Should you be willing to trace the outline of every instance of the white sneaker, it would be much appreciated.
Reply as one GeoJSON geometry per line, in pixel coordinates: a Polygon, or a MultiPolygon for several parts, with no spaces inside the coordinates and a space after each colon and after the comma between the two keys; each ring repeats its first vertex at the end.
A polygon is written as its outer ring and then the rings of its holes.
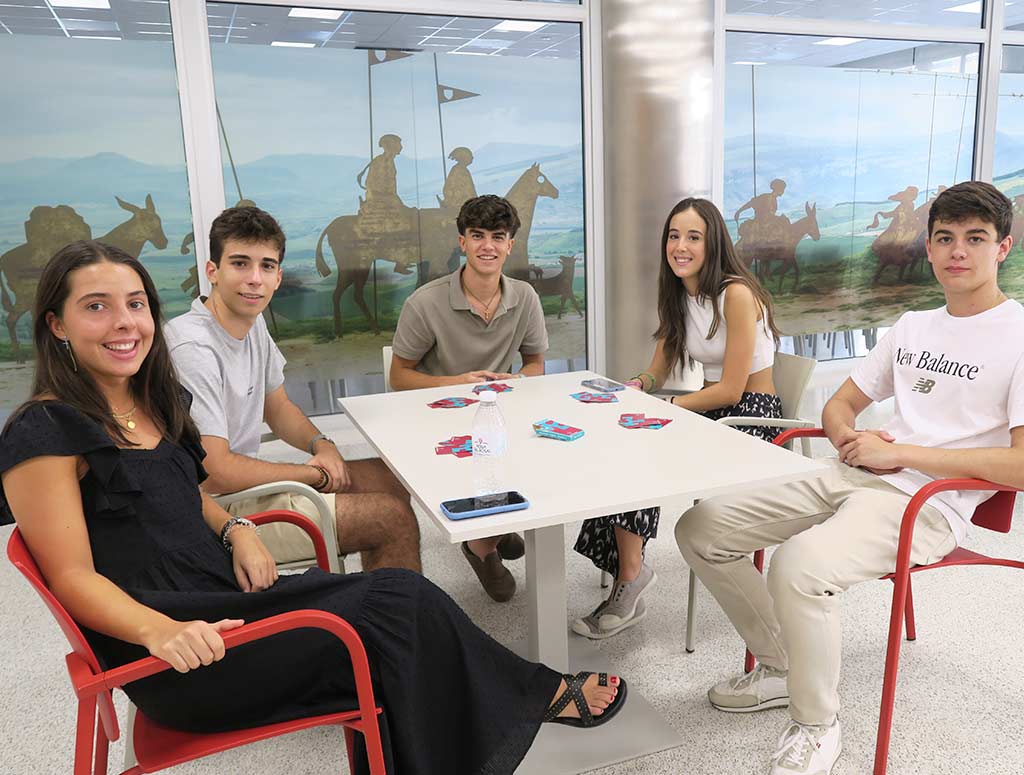
{"type": "Polygon", "coordinates": [[[725,712],[744,713],[789,706],[787,672],[758,663],[752,671],[741,676],[718,683],[708,691],[709,702],[717,709],[725,712]]]}
{"type": "Polygon", "coordinates": [[[777,749],[771,761],[770,775],[829,775],[842,750],[841,730],[838,718],[830,725],[820,726],[805,725],[794,721],[790,723],[780,737],[777,749]]]}

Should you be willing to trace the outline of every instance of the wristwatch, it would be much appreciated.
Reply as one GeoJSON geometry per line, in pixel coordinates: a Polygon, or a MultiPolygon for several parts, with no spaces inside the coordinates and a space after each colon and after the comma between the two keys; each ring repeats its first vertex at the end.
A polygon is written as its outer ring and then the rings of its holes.
{"type": "Polygon", "coordinates": [[[322,433],[319,433],[313,437],[309,443],[308,450],[311,455],[315,455],[315,446],[318,441],[325,440],[336,446],[336,443],[328,436],[322,433]]]}

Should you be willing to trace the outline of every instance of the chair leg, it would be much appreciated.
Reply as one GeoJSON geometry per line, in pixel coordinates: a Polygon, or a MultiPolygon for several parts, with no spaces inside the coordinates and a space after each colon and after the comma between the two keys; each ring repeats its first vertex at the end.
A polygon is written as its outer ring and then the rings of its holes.
{"type": "Polygon", "coordinates": [[[601,571],[600,583],[601,589],[607,589],[611,586],[613,579],[613,575],[605,571],[601,571]]]}
{"type": "Polygon", "coordinates": [[[91,775],[93,763],[93,753],[94,733],[97,725],[97,713],[95,697],[79,700],[77,715],[74,766],[73,771],[74,775],[91,775]]]}
{"type": "Polygon", "coordinates": [[[898,667],[902,637],[902,631],[909,589],[909,571],[904,571],[905,575],[902,579],[898,577],[894,579],[894,584],[887,649],[877,736],[873,775],[886,775],[892,723],[898,667]]]}
{"type": "Polygon", "coordinates": [[[908,576],[905,617],[906,631],[906,640],[911,641],[916,641],[916,629],[912,587],[912,577],[908,576]]]}
{"type": "MultiPolygon", "coordinates": [[[[756,569],[759,573],[763,573],[765,553],[763,549],[756,551],[753,556],[753,563],[756,569]]],[[[754,669],[755,665],[755,657],[747,648],[744,658],[744,673],[748,673],[754,669]]]]}
{"type": "Polygon", "coordinates": [[[349,767],[349,771],[351,775],[355,775],[356,771],[355,762],[355,746],[354,731],[347,726],[343,728],[349,767]]]}
{"type": "Polygon", "coordinates": [[[97,723],[96,728],[95,751],[94,775],[107,775],[107,771],[109,748],[109,743],[102,723],[97,723]]]}
{"type": "Polygon", "coordinates": [[[698,581],[695,573],[691,568],[689,575],[688,600],[686,622],[685,649],[687,653],[694,653],[695,614],[696,612],[697,590],[698,581]]]}
{"type": "Polygon", "coordinates": [[[129,702],[128,707],[126,727],[124,733],[124,769],[128,770],[137,764],[137,760],[134,749],[134,728],[136,721],[137,709],[133,702],[129,702]]]}

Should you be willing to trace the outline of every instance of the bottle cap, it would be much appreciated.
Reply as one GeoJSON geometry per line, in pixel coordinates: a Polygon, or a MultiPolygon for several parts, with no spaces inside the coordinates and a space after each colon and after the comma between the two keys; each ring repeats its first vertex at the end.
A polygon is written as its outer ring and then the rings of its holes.
{"type": "Polygon", "coordinates": [[[479,392],[478,397],[479,401],[483,403],[496,403],[497,399],[497,394],[495,391],[487,390],[479,392]]]}

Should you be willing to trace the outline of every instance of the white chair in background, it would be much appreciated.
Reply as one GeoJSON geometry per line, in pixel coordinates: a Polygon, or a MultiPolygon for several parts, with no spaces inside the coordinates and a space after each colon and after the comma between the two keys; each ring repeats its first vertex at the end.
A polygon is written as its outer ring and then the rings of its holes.
{"type": "Polygon", "coordinates": [[[393,350],[392,346],[383,346],[382,349],[383,371],[384,381],[384,392],[392,392],[392,389],[390,381],[390,374],[392,362],[393,350]]]}

